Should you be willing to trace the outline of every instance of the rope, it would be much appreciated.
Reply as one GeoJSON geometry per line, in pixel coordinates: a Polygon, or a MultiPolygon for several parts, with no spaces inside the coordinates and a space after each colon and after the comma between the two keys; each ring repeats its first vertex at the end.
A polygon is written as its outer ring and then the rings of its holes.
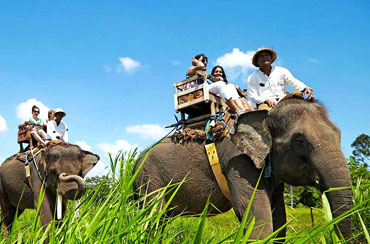
{"type": "Polygon", "coordinates": [[[223,117],[224,117],[226,113],[223,111],[219,111],[221,112],[217,112],[215,115],[211,115],[210,118],[211,119],[215,119],[213,120],[220,121],[229,131],[230,129],[228,125],[227,125],[223,119],[223,117]]]}
{"type": "Polygon", "coordinates": [[[219,121],[230,131],[230,129],[228,125],[227,125],[223,119],[224,115],[225,117],[225,113],[224,111],[220,111],[213,115],[210,115],[210,118],[207,120],[205,129],[206,135],[207,140],[213,142],[213,137],[211,133],[209,131],[210,127],[210,123],[212,120],[219,121]]]}
{"type": "MultiPolygon", "coordinates": [[[[31,150],[32,160],[33,162],[37,172],[37,174],[39,178],[46,187],[48,186],[45,180],[46,179],[43,179],[39,171],[39,169],[37,165],[37,163],[35,159],[35,155],[33,153],[33,148],[31,148],[30,152],[31,150]]],[[[36,157],[41,151],[42,150],[44,149],[40,149],[36,154],[36,157]]]]}
{"type": "Polygon", "coordinates": [[[272,173],[271,157],[271,151],[269,154],[269,161],[267,163],[266,170],[265,168],[265,173],[264,177],[267,178],[271,177],[272,173]]]}

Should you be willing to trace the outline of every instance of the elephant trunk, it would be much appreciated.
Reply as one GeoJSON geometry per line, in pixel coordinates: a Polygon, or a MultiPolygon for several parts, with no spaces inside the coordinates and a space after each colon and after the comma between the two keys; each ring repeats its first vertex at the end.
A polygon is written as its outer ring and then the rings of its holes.
{"type": "MultiPolygon", "coordinates": [[[[336,154],[331,157],[329,155],[329,160],[324,162],[321,160],[318,166],[321,176],[322,182],[320,182],[320,187],[323,192],[331,188],[348,187],[348,189],[334,191],[326,193],[327,198],[328,198],[333,218],[335,218],[340,215],[352,208],[352,193],[350,188],[351,184],[349,172],[345,158],[341,152],[340,155],[336,154]]],[[[347,238],[351,236],[351,217],[349,216],[338,223],[335,229],[338,235],[338,227],[344,238],[347,238]]],[[[321,157],[328,159],[328,155],[321,157]]]]}
{"type": "Polygon", "coordinates": [[[68,175],[65,173],[63,173],[59,175],[59,178],[61,182],[66,183],[66,184],[65,188],[68,190],[65,190],[63,195],[68,199],[70,200],[77,199],[81,198],[84,193],[85,193],[86,189],[86,184],[82,177],[81,177],[77,175],[68,175]],[[77,182],[77,189],[73,188],[75,187],[70,186],[71,183],[76,184],[77,182]]]}

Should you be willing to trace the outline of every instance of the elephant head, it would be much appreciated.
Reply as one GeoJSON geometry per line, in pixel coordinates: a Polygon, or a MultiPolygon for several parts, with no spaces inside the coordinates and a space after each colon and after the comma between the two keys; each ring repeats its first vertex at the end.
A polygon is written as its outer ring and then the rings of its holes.
{"type": "Polygon", "coordinates": [[[62,196],[69,200],[80,199],[85,192],[86,186],[83,177],[95,166],[99,159],[99,156],[90,152],[82,150],[78,146],[70,144],[59,144],[48,147],[42,154],[42,164],[45,172],[48,188],[53,190],[57,194],[62,196]]]}
{"type": "MultiPolygon", "coordinates": [[[[231,135],[231,139],[238,149],[249,156],[258,168],[263,168],[266,157],[270,152],[273,176],[282,181],[295,186],[316,186],[322,193],[330,188],[351,186],[348,168],[340,146],[340,131],[329,119],[325,108],[316,102],[310,102],[296,98],[291,98],[280,102],[272,111],[258,111],[245,114],[239,117],[235,125],[235,133],[231,135]]],[[[327,194],[334,218],[352,207],[352,197],[350,189],[346,190],[334,191],[327,194]]],[[[337,225],[344,237],[349,237],[351,233],[351,219],[349,216],[337,225]]]]}

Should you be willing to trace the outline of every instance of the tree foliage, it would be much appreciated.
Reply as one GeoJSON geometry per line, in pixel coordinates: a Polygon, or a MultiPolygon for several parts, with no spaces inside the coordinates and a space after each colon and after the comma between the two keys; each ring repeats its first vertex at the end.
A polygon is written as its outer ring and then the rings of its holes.
{"type": "Polygon", "coordinates": [[[90,195],[96,194],[96,200],[99,201],[105,201],[113,186],[113,182],[111,178],[109,178],[106,176],[96,176],[94,177],[90,177],[86,179],[87,189],[87,194],[90,195]]]}
{"type": "Polygon", "coordinates": [[[352,185],[356,185],[359,179],[362,179],[363,185],[366,185],[370,183],[370,173],[369,169],[370,147],[370,138],[367,134],[362,134],[355,139],[355,140],[351,145],[352,148],[354,148],[352,154],[348,160],[348,164],[351,177],[352,185]]]}
{"type": "Polygon", "coordinates": [[[370,158],[370,136],[369,136],[365,134],[361,134],[361,135],[357,137],[353,143],[350,146],[354,148],[351,158],[352,158],[358,163],[362,163],[363,165],[367,167],[369,166],[370,158]]]}
{"type": "Polygon", "coordinates": [[[314,187],[293,187],[293,195],[291,195],[290,189],[290,185],[286,184],[285,185],[284,193],[285,197],[285,201],[286,205],[291,206],[291,200],[293,200],[293,207],[313,207],[317,208],[322,207],[321,198],[321,194],[319,190],[314,187]]]}

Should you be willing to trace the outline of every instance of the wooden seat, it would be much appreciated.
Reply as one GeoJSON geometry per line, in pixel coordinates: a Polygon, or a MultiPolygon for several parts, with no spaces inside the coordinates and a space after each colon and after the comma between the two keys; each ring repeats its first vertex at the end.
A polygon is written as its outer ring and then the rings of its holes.
{"type": "Polygon", "coordinates": [[[28,123],[25,123],[18,126],[18,134],[17,141],[20,146],[20,152],[22,152],[24,151],[23,142],[29,145],[25,147],[33,148],[33,145],[39,146],[39,142],[33,138],[33,137],[31,134],[30,128],[28,123]]]}
{"type": "Polygon", "coordinates": [[[174,84],[175,91],[174,98],[175,108],[176,112],[180,112],[182,121],[184,121],[183,128],[188,127],[192,128],[199,127],[204,127],[206,119],[208,119],[210,115],[220,111],[221,110],[225,110],[227,107],[226,103],[218,96],[209,92],[209,85],[207,81],[207,73],[204,71],[198,71],[195,75],[182,81],[178,82],[174,84]],[[185,118],[187,113],[188,117],[185,118]]]}

